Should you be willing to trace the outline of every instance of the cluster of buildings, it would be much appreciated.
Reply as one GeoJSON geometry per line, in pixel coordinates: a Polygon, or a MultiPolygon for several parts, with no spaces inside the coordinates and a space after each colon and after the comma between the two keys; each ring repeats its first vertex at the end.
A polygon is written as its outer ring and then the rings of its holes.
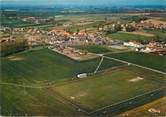
{"type": "Polygon", "coordinates": [[[82,60],[86,60],[96,58],[97,56],[92,53],[89,53],[89,52],[78,49],[72,47],[60,45],[55,45],[57,46],[49,46],[48,48],[54,51],[64,55],[72,59],[81,61],[82,60]]]}
{"type": "MultiPolygon", "coordinates": [[[[121,45],[129,47],[134,47],[137,51],[149,53],[153,52],[154,53],[165,54],[166,52],[165,47],[166,49],[166,45],[162,44],[158,42],[151,42],[147,44],[142,44],[139,42],[135,41],[125,42],[117,40],[112,40],[106,37],[101,36],[100,32],[101,31],[93,33],[94,32],[89,32],[82,30],[76,33],[72,33],[62,29],[54,29],[48,32],[37,28],[15,28],[1,27],[0,30],[2,32],[7,33],[10,35],[1,37],[1,43],[9,41],[15,41],[15,36],[12,35],[22,35],[24,39],[28,40],[29,45],[36,45],[44,43],[48,45],[50,45],[56,47],[59,52],[63,51],[63,53],[69,54],[74,53],[79,56],[86,53],[82,53],[78,52],[77,51],[70,48],[63,48],[75,45],[95,44],[98,45],[121,45]]],[[[155,22],[150,20],[146,21],[147,20],[143,21],[139,22],[141,23],[136,23],[134,22],[129,25],[118,22],[116,23],[118,24],[111,24],[105,26],[102,28],[114,28],[118,25],[119,25],[122,31],[126,31],[126,28],[130,26],[130,25],[134,27],[139,28],[157,28],[161,29],[162,28],[166,28],[166,23],[164,24],[160,22],[155,22]]],[[[26,21],[33,20],[37,21],[34,17],[28,17],[24,19],[26,21]]],[[[100,29],[100,27],[99,26],[99,31],[100,29]]]]}
{"type": "Polygon", "coordinates": [[[47,41],[47,43],[52,44],[60,44],[60,43],[66,46],[69,45],[76,45],[91,44],[96,44],[100,45],[113,43],[112,42],[112,40],[105,38],[104,38],[98,34],[96,33],[88,33],[84,31],[81,31],[77,33],[70,33],[66,31],[58,29],[53,29],[55,30],[50,31],[48,35],[52,38],[49,38],[47,41]],[[56,38],[56,39],[54,38],[55,36],[56,38]]]}
{"type": "Polygon", "coordinates": [[[76,49],[71,47],[66,47],[68,46],[64,47],[66,46],[58,46],[53,49],[59,52],[65,54],[63,55],[68,55],[78,57],[83,56],[87,54],[87,52],[76,49]]]}
{"type": "Polygon", "coordinates": [[[49,22],[53,22],[54,20],[54,18],[53,17],[43,18],[29,17],[30,16],[26,17],[25,17],[21,19],[21,20],[25,22],[29,22],[37,24],[48,23],[49,22]]]}
{"type": "Polygon", "coordinates": [[[150,42],[147,44],[142,44],[139,42],[135,41],[132,41],[128,42],[124,42],[124,44],[123,45],[128,47],[132,47],[135,48],[136,51],[147,53],[155,53],[161,55],[166,55],[166,44],[162,44],[158,42],[150,42]]]}
{"type": "Polygon", "coordinates": [[[155,20],[146,20],[144,21],[139,22],[141,23],[136,24],[136,27],[139,29],[166,29],[166,22],[155,20]]]}
{"type": "Polygon", "coordinates": [[[103,26],[99,27],[99,31],[101,31],[106,30],[104,31],[111,30],[113,33],[117,31],[131,32],[136,30],[149,29],[166,29],[166,23],[165,21],[161,21],[156,19],[152,20],[154,19],[150,19],[148,20],[143,20],[138,23],[134,22],[134,21],[130,23],[122,23],[119,21],[118,21],[115,23],[106,24],[103,26]]]}

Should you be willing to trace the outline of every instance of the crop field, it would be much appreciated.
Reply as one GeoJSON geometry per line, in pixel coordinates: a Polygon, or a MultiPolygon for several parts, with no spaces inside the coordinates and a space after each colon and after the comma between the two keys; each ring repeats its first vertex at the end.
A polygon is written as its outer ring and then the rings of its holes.
{"type": "Polygon", "coordinates": [[[117,33],[109,34],[108,37],[110,37],[110,38],[119,40],[128,41],[134,40],[137,41],[137,40],[140,41],[148,41],[154,38],[152,37],[146,36],[135,34],[131,34],[119,32],[117,33]]]}
{"type": "Polygon", "coordinates": [[[141,95],[150,91],[158,89],[162,87],[164,87],[164,83],[162,83],[165,81],[164,76],[157,73],[153,73],[153,72],[142,69],[136,67],[130,66],[131,67],[127,67],[110,70],[107,70],[101,73],[94,76],[89,77],[89,78],[78,81],[77,80],[69,83],[64,84],[54,87],[53,87],[56,93],[57,91],[60,95],[68,100],[72,101],[74,103],[84,109],[88,112],[92,112],[99,109],[104,107],[107,106],[116,104],[137,96],[141,95]]]}
{"type": "Polygon", "coordinates": [[[161,56],[153,54],[140,53],[134,52],[128,52],[124,53],[118,53],[107,55],[107,56],[115,58],[122,60],[126,60],[125,61],[140,65],[148,67],[154,69],[159,70],[165,72],[166,72],[166,65],[165,60],[166,62],[166,56],[161,56]]]}

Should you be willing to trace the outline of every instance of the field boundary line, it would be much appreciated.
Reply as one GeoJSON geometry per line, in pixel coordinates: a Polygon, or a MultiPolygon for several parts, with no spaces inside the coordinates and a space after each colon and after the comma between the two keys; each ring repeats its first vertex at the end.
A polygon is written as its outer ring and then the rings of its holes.
{"type": "Polygon", "coordinates": [[[105,58],[117,61],[124,63],[129,64],[142,68],[155,72],[165,75],[166,75],[166,73],[158,70],[147,67],[143,66],[133,63],[122,60],[110,57],[106,56],[104,56],[105,58]]]}
{"type": "Polygon", "coordinates": [[[103,53],[103,55],[116,54],[123,53],[132,52],[132,50],[127,50],[123,51],[116,51],[118,52],[114,51],[116,52],[111,52],[103,53]]]}
{"type": "Polygon", "coordinates": [[[39,86],[25,85],[13,83],[0,83],[0,85],[7,85],[17,87],[29,88],[36,89],[43,89],[49,87],[47,86],[39,86]]]}
{"type": "Polygon", "coordinates": [[[69,99],[60,94],[59,92],[55,91],[56,94],[70,105],[71,105],[75,108],[81,110],[79,111],[87,114],[89,114],[89,112],[88,112],[76,103],[69,99]]]}
{"type": "Polygon", "coordinates": [[[138,95],[134,97],[124,100],[120,102],[115,103],[101,108],[95,110],[89,113],[90,114],[97,113],[95,112],[101,111],[112,106],[114,106],[125,102],[129,101],[133,99],[135,99],[144,95],[148,94],[161,90],[166,89],[166,85],[165,87],[159,88],[152,91],[149,91],[143,94],[138,95]]]}

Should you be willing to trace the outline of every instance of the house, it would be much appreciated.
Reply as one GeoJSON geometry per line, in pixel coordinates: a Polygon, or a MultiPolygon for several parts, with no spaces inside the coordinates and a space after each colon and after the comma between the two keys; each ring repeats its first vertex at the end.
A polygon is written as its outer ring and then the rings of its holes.
{"type": "Polygon", "coordinates": [[[85,31],[81,31],[77,34],[80,36],[84,36],[87,35],[85,31]]]}
{"type": "Polygon", "coordinates": [[[70,33],[65,31],[61,29],[55,29],[49,32],[55,34],[57,35],[60,36],[70,36],[70,33]]]}

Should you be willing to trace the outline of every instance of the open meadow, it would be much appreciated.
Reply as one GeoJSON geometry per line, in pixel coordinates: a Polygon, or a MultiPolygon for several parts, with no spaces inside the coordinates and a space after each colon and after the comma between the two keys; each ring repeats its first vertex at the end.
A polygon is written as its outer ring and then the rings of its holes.
{"type": "Polygon", "coordinates": [[[132,34],[120,32],[116,32],[118,33],[115,33],[107,35],[109,37],[112,39],[120,40],[125,41],[149,41],[153,39],[155,37],[151,36],[145,36],[137,34],[132,34]]]}
{"type": "MultiPolygon", "coordinates": [[[[97,58],[92,60],[82,61],[83,62],[75,61],[73,60],[48,49],[42,49],[40,50],[36,50],[28,51],[20,53],[10,56],[2,58],[2,65],[1,63],[2,72],[1,70],[2,77],[1,81],[6,82],[13,82],[21,84],[24,83],[31,84],[35,83],[39,84],[46,83],[49,81],[55,81],[71,79],[77,75],[81,73],[93,73],[99,63],[101,58],[97,58]]],[[[115,61],[104,60],[103,63],[106,66],[103,66],[99,69],[102,70],[111,67],[122,65],[123,64],[115,61]]]]}
{"type": "Polygon", "coordinates": [[[98,45],[76,45],[78,46],[73,46],[74,48],[86,51],[93,53],[100,54],[108,52],[109,52],[113,51],[107,47],[98,45]]]}
{"type": "Polygon", "coordinates": [[[140,65],[154,69],[159,70],[165,72],[166,72],[166,56],[161,56],[153,54],[142,53],[134,52],[128,52],[124,53],[116,53],[107,55],[107,56],[122,60],[136,64],[140,65]]]}

